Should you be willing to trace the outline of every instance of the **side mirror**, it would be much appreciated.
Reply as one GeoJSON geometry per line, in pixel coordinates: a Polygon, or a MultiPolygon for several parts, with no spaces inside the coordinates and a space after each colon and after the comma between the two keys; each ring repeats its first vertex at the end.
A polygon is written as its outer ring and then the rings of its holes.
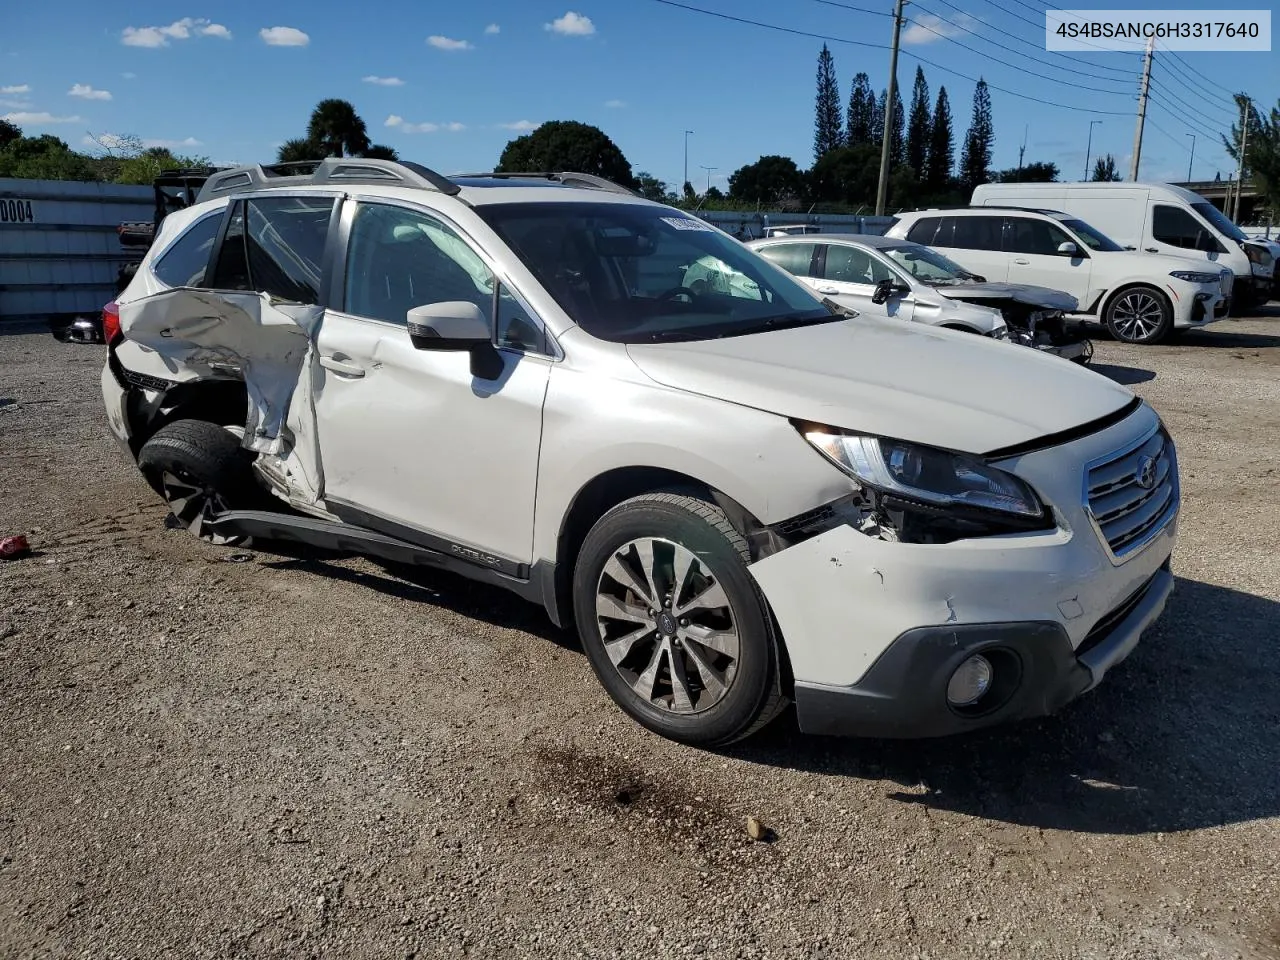
{"type": "Polygon", "coordinates": [[[489,318],[475,304],[468,301],[446,301],[412,308],[407,313],[407,326],[410,339],[415,349],[429,351],[466,351],[471,354],[471,375],[485,379],[495,379],[503,369],[502,360],[492,342],[489,318]]]}
{"type": "Polygon", "coordinates": [[[1070,241],[1063,241],[1057,248],[1057,254],[1075,257],[1079,254],[1079,249],[1075,243],[1070,241]]]}
{"type": "Polygon", "coordinates": [[[873,304],[881,305],[885,303],[894,295],[896,288],[894,282],[890,279],[886,279],[877,283],[874,288],[872,299],[873,304]]]}

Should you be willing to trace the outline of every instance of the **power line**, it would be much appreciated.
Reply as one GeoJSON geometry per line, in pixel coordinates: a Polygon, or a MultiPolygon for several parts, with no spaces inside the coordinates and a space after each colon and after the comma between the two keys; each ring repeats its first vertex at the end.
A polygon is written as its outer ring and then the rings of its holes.
{"type": "MultiPolygon", "coordinates": [[[[1220,110],[1225,105],[1220,97],[1211,96],[1205,93],[1200,89],[1202,85],[1182,71],[1182,67],[1176,67],[1176,62],[1171,55],[1157,60],[1161,65],[1170,69],[1171,76],[1175,76],[1184,85],[1184,89],[1220,110]]],[[[1228,107],[1227,113],[1237,109],[1233,98],[1228,107]]],[[[1169,51],[1160,51],[1167,54],[1169,51]]]]}
{"type": "MultiPolygon", "coordinates": [[[[1148,117],[1148,122],[1167,138],[1178,144],[1181,148],[1190,152],[1184,140],[1179,140],[1148,117]]],[[[1209,154],[1202,151],[1202,158],[1210,160],[1215,159],[1223,159],[1227,157],[1223,151],[1220,142],[1211,140],[1216,146],[1216,152],[1209,154]]],[[[1182,122],[1183,118],[1179,117],[1158,101],[1151,101],[1161,107],[1176,122],[1182,122]]]]}
{"type": "MultiPolygon", "coordinates": [[[[785,27],[710,10],[671,0],[651,0],[657,3],[730,21],[794,35],[836,43],[883,50],[889,50],[889,45],[855,40],[785,27]]],[[[1049,106],[1096,115],[1130,116],[1129,111],[1110,111],[1070,105],[1035,97],[987,82],[989,88],[1017,98],[1049,106]]],[[[975,83],[981,79],[941,65],[907,50],[901,50],[902,54],[941,72],[975,83]]]]}
{"type": "MultiPolygon", "coordinates": [[[[1164,95],[1175,101],[1190,114],[1211,124],[1224,122],[1220,116],[1210,116],[1201,108],[1194,107],[1177,95],[1161,80],[1160,84],[1155,87],[1164,95]]],[[[1152,79],[1154,83],[1156,78],[1153,73],[1152,79]]]]}
{"type": "Polygon", "coordinates": [[[1191,119],[1184,111],[1176,111],[1167,103],[1158,97],[1150,97],[1151,101],[1159,104],[1172,116],[1176,117],[1182,125],[1203,135],[1215,140],[1222,135],[1222,131],[1212,129],[1202,122],[1191,119]]]}
{"type": "MultiPolygon", "coordinates": [[[[1103,70],[1107,70],[1122,74],[1131,82],[1133,75],[1132,71],[1125,68],[1108,66],[1104,64],[1093,64],[1086,60],[1056,51],[1046,51],[1041,44],[1010,33],[1007,38],[1031,47],[1041,53],[1047,53],[1075,63],[1103,70]]],[[[1042,28],[1044,24],[1037,24],[1015,12],[1000,6],[992,0],[988,0],[991,4],[1007,14],[1038,28],[1042,28]]],[[[965,16],[970,16],[965,10],[946,0],[937,1],[965,16]]],[[[1086,75],[1105,82],[1120,82],[1119,80],[1088,72],[1086,75]]],[[[832,0],[816,0],[816,2],[832,2],[832,0]]]]}
{"type": "MultiPolygon", "coordinates": [[[[1025,69],[998,59],[963,42],[945,33],[941,32],[918,20],[909,20],[908,22],[962,48],[993,61],[1017,70],[1025,69]]],[[[1057,84],[1073,87],[1087,91],[1113,95],[1127,93],[1127,91],[1110,90],[1077,83],[1071,81],[1046,78],[1057,84]]],[[[1027,59],[1041,67],[1046,67],[1067,72],[1070,68],[1045,63],[1018,51],[1008,50],[1009,54],[1027,59]]],[[[951,21],[917,5],[920,10],[954,26],[960,26],[951,21]]],[[[1104,82],[1119,83],[1122,81],[1109,79],[1104,82]]]]}
{"type": "MultiPolygon", "coordinates": [[[[1033,21],[1018,13],[1000,5],[993,0],[987,0],[987,2],[1004,12],[1040,30],[1046,26],[1045,21],[1033,21]]],[[[1117,51],[1081,40],[1077,40],[1081,45],[1096,49],[1102,52],[1112,53],[1117,51]]],[[[1035,7],[1020,0],[1014,0],[1022,6],[1042,16],[1045,12],[1042,8],[1035,7]]],[[[1122,68],[1108,67],[1102,64],[1093,64],[1101,69],[1118,70],[1122,68]]],[[[1081,18],[1076,17],[1076,22],[1085,22],[1081,18]]],[[[1085,63],[1089,61],[1079,61],[1085,63]]]]}
{"type": "Polygon", "coordinates": [[[828,6],[843,9],[849,11],[892,18],[893,14],[888,12],[870,9],[832,0],[812,0],[814,2],[828,6]]]}
{"type": "Polygon", "coordinates": [[[1232,91],[1206,76],[1195,69],[1191,65],[1181,58],[1176,56],[1172,51],[1165,47],[1163,52],[1167,53],[1171,58],[1179,63],[1201,80],[1221,90],[1233,99],[1239,91],[1232,91]]]}

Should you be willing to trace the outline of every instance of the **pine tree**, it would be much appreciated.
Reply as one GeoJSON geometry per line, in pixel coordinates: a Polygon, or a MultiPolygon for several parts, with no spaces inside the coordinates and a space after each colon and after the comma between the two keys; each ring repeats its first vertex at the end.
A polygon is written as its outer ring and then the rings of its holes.
{"type": "Polygon", "coordinates": [[[828,47],[824,44],[818,60],[814,148],[815,160],[843,144],[843,128],[840,100],[833,59],[828,47]]]}
{"type": "Polygon", "coordinates": [[[944,85],[939,91],[933,114],[931,133],[924,179],[926,187],[931,191],[944,191],[951,177],[954,160],[954,142],[951,114],[947,92],[944,85]]]}
{"type": "Polygon", "coordinates": [[[880,96],[875,102],[873,106],[871,129],[872,137],[872,144],[880,150],[884,133],[886,91],[882,89],[880,96]]]}
{"type": "Polygon", "coordinates": [[[890,147],[890,160],[893,167],[900,166],[905,160],[906,149],[905,144],[905,113],[899,87],[895,83],[893,106],[890,147]]]}
{"type": "Polygon", "coordinates": [[[967,189],[971,189],[987,181],[991,161],[994,138],[989,91],[984,79],[980,78],[975,89],[971,122],[965,138],[960,167],[960,179],[967,189]]]}
{"type": "Polygon", "coordinates": [[[874,115],[876,108],[875,98],[870,87],[868,73],[862,72],[855,75],[851,89],[847,115],[846,144],[852,146],[871,144],[873,140],[874,115]]]}
{"type": "Polygon", "coordinates": [[[932,131],[929,90],[922,68],[917,67],[906,140],[906,162],[920,179],[924,177],[932,131]]]}

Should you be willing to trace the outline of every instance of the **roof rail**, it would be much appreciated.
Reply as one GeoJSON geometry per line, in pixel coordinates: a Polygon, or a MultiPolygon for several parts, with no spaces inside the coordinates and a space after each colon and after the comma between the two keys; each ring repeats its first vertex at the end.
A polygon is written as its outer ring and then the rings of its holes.
{"type": "Polygon", "coordinates": [[[455,176],[464,177],[506,179],[544,179],[561,183],[566,186],[578,186],[635,196],[639,195],[636,191],[615,182],[599,176],[580,172],[560,171],[562,172],[486,172],[459,174],[455,176]]]}
{"type": "Polygon", "coordinates": [[[197,198],[199,202],[239,191],[337,184],[374,184],[429,189],[449,195],[458,194],[460,187],[435,171],[414,162],[348,157],[332,157],[321,160],[267,165],[247,165],[217,172],[209,177],[197,198]]]}
{"type": "Polygon", "coordinates": [[[1019,211],[1034,212],[1046,215],[1057,216],[1070,216],[1066,212],[1053,209],[1011,204],[989,204],[974,208],[975,209],[1021,210],[1019,211]]]}

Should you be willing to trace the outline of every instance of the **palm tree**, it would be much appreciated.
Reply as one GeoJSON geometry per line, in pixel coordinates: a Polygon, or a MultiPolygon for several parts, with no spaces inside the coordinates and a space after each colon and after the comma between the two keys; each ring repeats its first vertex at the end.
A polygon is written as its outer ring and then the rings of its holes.
{"type": "Polygon", "coordinates": [[[390,160],[394,161],[399,159],[397,151],[392,147],[381,144],[371,144],[361,155],[362,157],[376,159],[390,160]]]}
{"type": "Polygon", "coordinates": [[[323,151],[322,156],[345,156],[362,155],[371,147],[365,123],[359,116],[350,102],[339,99],[326,99],[318,103],[311,116],[308,127],[307,139],[318,146],[323,151]]]}
{"type": "Polygon", "coordinates": [[[289,163],[321,160],[324,156],[323,148],[313,143],[308,138],[295,138],[285,142],[278,148],[277,163],[289,163]]]}

